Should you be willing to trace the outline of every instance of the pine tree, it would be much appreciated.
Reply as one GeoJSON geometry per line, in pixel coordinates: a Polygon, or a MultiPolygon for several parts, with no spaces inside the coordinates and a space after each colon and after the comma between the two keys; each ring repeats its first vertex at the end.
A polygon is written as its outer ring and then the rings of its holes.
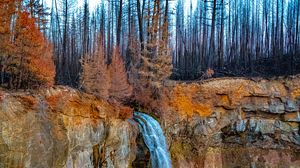
{"type": "MultiPolygon", "coordinates": [[[[148,32],[150,35],[150,39],[148,39],[148,43],[146,45],[146,49],[142,52],[141,63],[139,68],[140,80],[145,81],[141,83],[155,85],[155,87],[160,87],[161,82],[165,79],[171,75],[172,65],[172,61],[171,51],[169,47],[169,40],[168,17],[168,1],[166,1],[166,5],[163,12],[161,5],[161,0],[154,0],[154,7],[152,15],[152,24],[151,28],[149,28],[148,32]],[[163,16],[163,22],[162,24],[159,17],[163,16]]],[[[147,7],[150,8],[150,6],[147,7]]]]}
{"type": "Polygon", "coordinates": [[[126,70],[124,62],[118,47],[114,47],[112,55],[112,62],[108,65],[106,61],[105,55],[105,50],[103,46],[103,41],[101,35],[98,36],[96,51],[90,55],[85,56],[84,60],[82,62],[83,71],[81,75],[81,84],[84,90],[89,93],[92,93],[101,98],[106,99],[115,99],[120,101],[124,101],[132,95],[132,88],[129,84],[126,70]]]}
{"type": "Polygon", "coordinates": [[[13,54],[14,50],[14,46],[11,40],[12,34],[10,30],[10,27],[12,19],[11,19],[16,10],[15,5],[15,1],[11,0],[4,0],[0,2],[0,65],[1,75],[0,84],[8,83],[7,82],[8,75],[6,72],[9,63],[11,59],[11,55],[13,54]]]}
{"type": "Polygon", "coordinates": [[[107,65],[105,61],[105,50],[103,46],[103,41],[101,36],[99,36],[97,40],[97,44],[96,51],[93,53],[84,57],[84,60],[82,60],[82,65],[83,71],[81,75],[81,84],[84,90],[89,93],[92,93],[99,97],[104,99],[108,99],[109,97],[109,93],[108,89],[110,88],[110,78],[108,69],[107,65]]]}
{"type": "Polygon", "coordinates": [[[15,46],[17,49],[16,54],[14,57],[17,62],[13,62],[11,66],[15,63],[17,64],[17,71],[12,71],[11,73],[17,72],[15,75],[17,79],[16,83],[14,83],[14,87],[19,88],[25,86],[30,87],[30,85],[45,85],[50,86],[54,84],[55,69],[54,64],[52,58],[52,46],[46,40],[43,35],[40,31],[35,24],[35,20],[29,17],[29,13],[25,12],[18,12],[16,23],[15,38],[15,46]]]}
{"type": "Polygon", "coordinates": [[[132,88],[129,84],[128,82],[128,78],[124,62],[122,56],[120,55],[120,51],[118,47],[115,47],[113,51],[112,62],[110,65],[110,66],[111,86],[109,90],[110,96],[115,99],[120,100],[124,100],[132,95],[132,88]]]}
{"type": "Polygon", "coordinates": [[[21,1],[8,1],[0,4],[1,12],[3,8],[7,12],[0,16],[1,24],[0,46],[1,66],[1,84],[11,88],[19,89],[20,88],[29,88],[43,85],[50,86],[54,84],[54,77],[55,73],[54,68],[54,64],[52,58],[52,46],[45,38],[36,25],[35,19],[31,18],[29,13],[24,11],[21,1]]]}

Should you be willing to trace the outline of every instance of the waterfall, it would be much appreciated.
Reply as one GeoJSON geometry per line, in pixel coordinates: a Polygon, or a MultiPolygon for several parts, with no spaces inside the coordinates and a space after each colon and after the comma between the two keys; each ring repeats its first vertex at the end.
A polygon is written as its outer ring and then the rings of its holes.
{"type": "Polygon", "coordinates": [[[170,168],[172,167],[170,157],[169,151],[168,151],[165,138],[162,130],[159,123],[153,118],[150,116],[143,113],[138,112],[134,112],[134,119],[139,125],[140,131],[144,139],[144,141],[150,152],[151,162],[152,168],[170,168]]]}

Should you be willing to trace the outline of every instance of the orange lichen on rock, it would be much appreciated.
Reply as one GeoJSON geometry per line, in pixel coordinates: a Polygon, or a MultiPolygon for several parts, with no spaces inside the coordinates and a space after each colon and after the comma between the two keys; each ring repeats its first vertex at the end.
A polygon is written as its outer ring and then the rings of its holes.
{"type": "Polygon", "coordinates": [[[46,97],[46,102],[49,103],[47,104],[51,106],[55,106],[60,102],[60,98],[61,99],[63,95],[62,94],[58,94],[56,95],[52,95],[48,97],[46,97]]]}
{"type": "Polygon", "coordinates": [[[299,112],[295,113],[288,113],[284,115],[284,120],[287,121],[294,122],[298,122],[296,121],[300,122],[300,116],[299,112]]]}
{"type": "Polygon", "coordinates": [[[232,105],[237,106],[239,104],[243,97],[248,96],[250,95],[249,91],[245,85],[243,84],[241,84],[236,90],[232,90],[231,95],[231,99],[230,97],[232,104],[232,105]]]}
{"type": "Polygon", "coordinates": [[[294,101],[295,100],[300,97],[300,88],[296,89],[291,92],[291,97],[294,101]]]}
{"type": "Polygon", "coordinates": [[[227,95],[221,95],[221,99],[220,100],[222,104],[230,104],[229,96],[227,95]]]}
{"type": "Polygon", "coordinates": [[[27,95],[21,95],[23,96],[18,96],[19,100],[20,98],[20,103],[21,101],[23,105],[32,109],[36,107],[38,103],[38,101],[35,97],[27,95]]]}
{"type": "MultiPolygon", "coordinates": [[[[43,90],[42,91],[45,95],[46,102],[50,109],[55,113],[60,113],[68,117],[77,117],[82,119],[87,118],[85,119],[95,120],[121,117],[118,113],[125,111],[120,110],[120,106],[116,106],[106,101],[107,100],[100,99],[92,95],[77,91],[71,88],[63,87],[54,87],[56,88],[51,88],[43,90]]],[[[81,123],[76,122],[79,124],[81,123]]],[[[130,114],[125,114],[128,115],[130,114]]]]}
{"type": "Polygon", "coordinates": [[[231,109],[232,108],[231,105],[232,104],[230,99],[228,95],[220,95],[218,100],[216,103],[217,103],[217,106],[223,107],[227,109],[231,109]]]}
{"type": "Polygon", "coordinates": [[[67,101],[65,107],[68,108],[63,110],[67,112],[68,110],[70,111],[69,114],[73,116],[77,116],[85,118],[99,118],[99,114],[94,107],[93,101],[89,99],[85,99],[83,102],[83,99],[77,96],[73,96],[67,101]]]}
{"type": "Polygon", "coordinates": [[[192,99],[192,95],[193,93],[197,93],[197,88],[195,87],[189,87],[183,88],[182,86],[178,86],[174,89],[173,98],[171,101],[172,106],[178,110],[180,114],[184,115],[191,116],[195,113],[199,114],[201,116],[208,116],[212,114],[212,107],[209,102],[208,104],[207,104],[195,102],[196,101],[192,99]]]}

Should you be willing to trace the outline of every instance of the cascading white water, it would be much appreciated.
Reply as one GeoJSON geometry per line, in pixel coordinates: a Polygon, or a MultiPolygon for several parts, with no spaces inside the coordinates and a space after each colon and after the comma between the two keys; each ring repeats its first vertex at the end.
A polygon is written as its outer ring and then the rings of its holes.
{"type": "Polygon", "coordinates": [[[152,168],[170,168],[172,167],[171,162],[169,151],[168,151],[165,138],[162,130],[159,123],[153,118],[150,116],[143,113],[138,112],[134,112],[134,119],[137,123],[138,122],[141,134],[143,135],[144,141],[150,152],[151,162],[152,168]]]}

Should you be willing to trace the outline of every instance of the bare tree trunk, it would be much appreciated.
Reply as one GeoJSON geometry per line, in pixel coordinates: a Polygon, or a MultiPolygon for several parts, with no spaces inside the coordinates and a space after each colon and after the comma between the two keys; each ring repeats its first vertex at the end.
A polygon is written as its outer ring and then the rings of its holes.
{"type": "Polygon", "coordinates": [[[83,28],[83,55],[86,55],[88,53],[89,47],[88,42],[89,44],[89,6],[87,0],[85,0],[84,6],[84,10],[83,25],[84,23],[83,28]]]}
{"type": "Polygon", "coordinates": [[[222,9],[221,14],[221,27],[219,39],[219,52],[218,50],[219,54],[218,52],[219,57],[218,62],[218,67],[221,68],[223,67],[224,61],[224,47],[223,49],[224,45],[224,0],[221,0],[221,11],[222,9]]]}
{"type": "Polygon", "coordinates": [[[71,80],[70,76],[68,60],[67,47],[67,42],[68,34],[67,36],[68,23],[68,19],[69,15],[68,10],[68,0],[65,0],[64,19],[64,30],[63,41],[63,45],[62,62],[62,66],[64,70],[63,71],[63,76],[62,74],[63,79],[61,80],[66,81],[67,79],[67,83],[70,84],[71,80]]]}
{"type": "Polygon", "coordinates": [[[217,5],[216,2],[218,0],[213,0],[212,18],[211,32],[210,43],[209,56],[208,63],[208,67],[211,68],[212,68],[215,55],[215,28],[216,12],[217,5]]]}
{"type": "Polygon", "coordinates": [[[280,55],[281,57],[284,53],[284,34],[283,30],[284,16],[284,0],[282,0],[281,11],[281,24],[280,28],[281,27],[280,32],[281,36],[280,34],[280,55]]]}
{"type": "Polygon", "coordinates": [[[112,41],[111,36],[111,23],[112,25],[111,16],[112,11],[111,6],[113,5],[109,4],[112,2],[108,1],[109,2],[108,7],[108,19],[107,17],[108,21],[107,36],[107,46],[106,57],[106,61],[109,65],[111,62],[111,39],[112,41]]]}
{"type": "Polygon", "coordinates": [[[299,45],[298,47],[299,37],[299,22],[300,8],[300,1],[298,0],[297,7],[297,12],[296,16],[297,14],[296,19],[297,17],[296,22],[296,33],[295,40],[294,45],[295,43],[295,48],[294,51],[295,49],[295,54],[299,53],[298,52],[298,49],[299,45]]]}
{"type": "Polygon", "coordinates": [[[163,36],[162,38],[164,42],[165,40],[165,44],[168,44],[168,18],[169,4],[169,0],[166,0],[165,12],[164,16],[163,27],[163,36]]]}
{"type": "Polygon", "coordinates": [[[141,10],[140,0],[137,0],[137,12],[138,16],[139,30],[139,35],[141,46],[142,51],[143,49],[144,38],[143,33],[144,35],[143,30],[143,18],[141,10]]]}
{"type": "Polygon", "coordinates": [[[275,38],[275,48],[274,48],[275,50],[274,55],[275,53],[274,57],[276,55],[277,58],[279,56],[278,52],[279,54],[278,50],[279,52],[279,0],[277,0],[276,13],[276,23],[275,38]]]}
{"type": "Polygon", "coordinates": [[[208,68],[206,67],[208,66],[206,62],[207,52],[206,54],[207,48],[207,41],[206,43],[207,35],[207,18],[206,20],[207,14],[207,1],[205,0],[204,3],[204,9],[203,16],[204,20],[203,21],[203,31],[202,46],[202,64],[204,68],[208,68]]]}
{"type": "Polygon", "coordinates": [[[120,4],[119,9],[119,14],[117,24],[117,46],[121,45],[120,44],[121,30],[122,22],[123,6],[122,7],[123,3],[123,0],[120,0],[119,6],[120,4]]]}

